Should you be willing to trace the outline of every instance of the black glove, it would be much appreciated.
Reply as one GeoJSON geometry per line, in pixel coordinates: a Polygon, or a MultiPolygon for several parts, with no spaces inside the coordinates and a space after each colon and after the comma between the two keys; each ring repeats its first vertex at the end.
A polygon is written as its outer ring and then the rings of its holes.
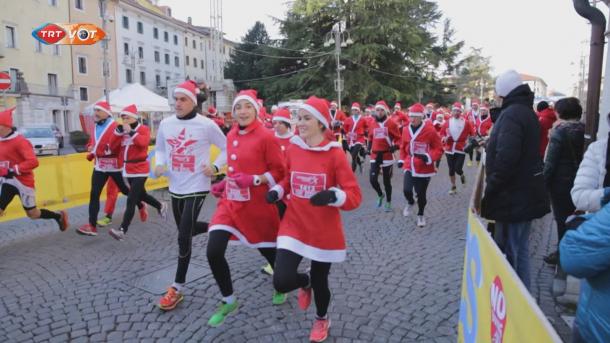
{"type": "Polygon", "coordinates": [[[398,161],[398,162],[397,164],[399,169],[402,169],[404,165],[404,162],[402,161],[398,161]]]}
{"type": "Polygon", "coordinates": [[[116,130],[117,133],[123,133],[124,131],[124,129],[122,125],[117,125],[116,130]]]}
{"type": "Polygon", "coordinates": [[[392,145],[390,148],[390,152],[393,153],[398,150],[399,150],[399,147],[396,145],[392,145]]]}
{"type": "Polygon", "coordinates": [[[278,200],[279,202],[279,194],[278,192],[274,190],[271,190],[266,193],[266,199],[267,203],[271,203],[269,204],[276,203],[278,200]]]}
{"type": "Polygon", "coordinates": [[[429,163],[428,156],[427,156],[423,154],[414,154],[414,157],[417,158],[421,159],[425,164],[429,163]]]}
{"type": "Polygon", "coordinates": [[[325,190],[319,192],[310,198],[310,203],[315,206],[325,206],[335,202],[338,200],[334,191],[330,190],[325,190]]]}

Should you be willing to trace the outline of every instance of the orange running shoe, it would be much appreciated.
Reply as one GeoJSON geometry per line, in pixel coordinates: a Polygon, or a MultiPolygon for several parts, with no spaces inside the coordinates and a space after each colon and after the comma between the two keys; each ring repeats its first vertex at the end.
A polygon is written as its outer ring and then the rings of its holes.
{"type": "Polygon", "coordinates": [[[312,297],[312,290],[309,286],[309,288],[300,288],[298,291],[298,304],[300,308],[304,311],[308,309],[311,303],[312,297]]]}
{"type": "Polygon", "coordinates": [[[310,342],[322,342],[327,339],[331,323],[330,319],[318,319],[316,318],[311,331],[310,336],[310,342]]]}
{"type": "Polygon", "coordinates": [[[85,224],[76,230],[77,233],[84,235],[93,236],[97,236],[97,232],[96,228],[88,223],[86,224],[85,224]]]}
{"type": "Polygon", "coordinates": [[[144,205],[140,208],[139,209],[139,213],[141,222],[146,222],[148,218],[148,212],[147,205],[144,203],[141,204],[144,205]]]}
{"type": "Polygon", "coordinates": [[[61,217],[60,218],[58,221],[60,231],[64,232],[65,231],[66,231],[69,226],[69,223],[68,216],[67,212],[62,210],[62,211],[59,212],[61,217]]]}
{"type": "Polygon", "coordinates": [[[166,294],[160,299],[158,306],[161,310],[165,311],[169,311],[174,309],[184,298],[181,292],[179,292],[173,287],[169,287],[166,294]]]}

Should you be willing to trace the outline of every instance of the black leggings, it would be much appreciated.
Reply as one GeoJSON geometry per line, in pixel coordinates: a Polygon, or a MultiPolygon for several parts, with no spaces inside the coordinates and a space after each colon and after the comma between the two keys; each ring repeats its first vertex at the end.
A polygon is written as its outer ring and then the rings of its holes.
{"type": "Polygon", "coordinates": [[[423,216],[424,214],[425,207],[427,203],[427,199],[426,195],[428,186],[430,181],[430,177],[413,177],[411,171],[406,171],[404,175],[403,191],[406,199],[410,205],[413,205],[415,202],[413,195],[413,189],[417,195],[418,211],[418,216],[423,216]]]}
{"type": "Polygon", "coordinates": [[[178,229],[178,240],[179,252],[177,269],[175,279],[175,283],[184,284],[186,281],[186,277],[191,257],[192,237],[207,232],[208,228],[208,223],[204,222],[196,222],[208,192],[203,192],[186,195],[177,195],[173,194],[171,199],[174,218],[178,229]]]}
{"type": "MultiPolygon", "coordinates": [[[[392,194],[392,186],[391,181],[393,173],[393,165],[385,167],[381,167],[382,170],[384,187],[386,192],[386,199],[388,203],[391,202],[392,194]]],[[[375,191],[380,198],[383,194],[378,179],[380,166],[376,162],[372,162],[370,172],[370,182],[375,191]]]]}
{"type": "Polygon", "coordinates": [[[145,183],[148,177],[129,177],[127,179],[130,185],[129,192],[127,199],[126,209],[124,213],[123,220],[121,227],[125,233],[127,232],[134,215],[136,206],[141,202],[144,202],[150,205],[159,211],[161,210],[161,203],[156,199],[147,193],[145,187],[145,183]]]}
{"type": "MultiPolygon", "coordinates": [[[[214,277],[219,287],[223,297],[227,297],[233,295],[233,288],[229,266],[225,256],[227,245],[232,235],[230,232],[222,230],[216,230],[209,232],[209,236],[207,248],[207,258],[214,277]]],[[[276,248],[258,248],[259,251],[272,267],[275,263],[276,255],[276,248]]]]}
{"type": "Polygon", "coordinates": [[[311,266],[310,275],[302,273],[298,273],[297,269],[303,257],[291,251],[283,249],[278,249],[274,271],[273,282],[275,290],[282,293],[287,293],[297,289],[307,287],[309,284],[313,290],[314,299],[316,306],[316,313],[318,317],[322,317],[326,316],[330,302],[331,294],[328,283],[328,277],[332,263],[311,261],[311,266]]]}
{"type": "Polygon", "coordinates": [[[94,170],[92,176],[92,183],[90,195],[89,208],[89,224],[94,227],[96,226],[97,218],[100,206],[100,197],[102,190],[110,176],[113,179],[120,191],[125,195],[129,195],[129,187],[125,183],[121,171],[113,172],[103,172],[94,170]]]}
{"type": "Polygon", "coordinates": [[[352,158],[352,162],[351,164],[353,173],[356,169],[357,165],[358,165],[362,164],[361,157],[363,146],[360,144],[356,144],[350,148],[350,153],[352,158]]]}
{"type": "Polygon", "coordinates": [[[453,154],[446,154],[449,170],[449,175],[451,176],[455,176],[455,174],[462,175],[463,175],[463,167],[465,159],[465,155],[463,154],[455,153],[453,154]]]}

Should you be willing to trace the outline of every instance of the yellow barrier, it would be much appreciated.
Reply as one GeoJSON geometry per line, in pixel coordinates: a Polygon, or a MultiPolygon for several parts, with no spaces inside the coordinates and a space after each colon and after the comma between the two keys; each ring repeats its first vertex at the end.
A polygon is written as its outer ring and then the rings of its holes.
{"type": "MultiPolygon", "coordinates": [[[[36,182],[36,198],[38,207],[53,210],[59,210],[88,204],[91,185],[91,177],[94,163],[86,160],[86,153],[79,153],[62,156],[43,157],[39,158],[40,166],[34,170],[36,182]]],[[[0,222],[12,220],[25,217],[25,213],[17,196],[7,208],[4,216],[0,218],[0,222]]],[[[168,187],[167,178],[161,177],[156,179],[149,178],[146,183],[147,190],[154,190],[168,187]]],[[[219,148],[212,146],[211,151],[211,159],[214,160],[219,153],[219,148]]],[[[100,200],[105,200],[106,194],[104,189],[100,200]]],[[[149,152],[154,151],[154,147],[150,147],[149,152]]],[[[151,164],[155,161],[153,157],[151,164]]]]}

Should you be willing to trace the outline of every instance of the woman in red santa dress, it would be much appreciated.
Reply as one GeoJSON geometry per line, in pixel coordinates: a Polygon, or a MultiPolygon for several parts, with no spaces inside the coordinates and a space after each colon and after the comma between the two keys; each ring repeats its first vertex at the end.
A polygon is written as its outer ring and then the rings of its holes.
{"type": "Polygon", "coordinates": [[[429,120],[424,120],[425,114],[425,109],[422,104],[416,103],[409,108],[409,112],[410,124],[404,128],[401,141],[400,150],[401,161],[403,165],[404,173],[404,179],[403,190],[407,203],[403,211],[403,216],[408,217],[415,202],[413,195],[414,189],[417,196],[418,211],[417,214],[417,227],[424,227],[426,223],[424,212],[427,201],[426,193],[431,177],[436,174],[436,169],[434,163],[442,157],[443,150],[441,141],[439,136],[432,124],[429,120]]]}
{"type": "Polygon", "coordinates": [[[449,174],[452,187],[448,194],[453,195],[457,194],[456,180],[455,175],[459,175],[463,185],[467,182],[463,171],[463,167],[465,159],[465,154],[464,149],[469,137],[474,134],[474,128],[470,121],[465,119],[463,115],[463,108],[461,103],[457,102],[452,105],[452,115],[445,123],[441,131],[441,140],[444,146],[445,156],[446,154],[449,170],[449,174]]]}
{"type": "Polygon", "coordinates": [[[298,305],[304,311],[310,306],[313,294],[316,307],[316,316],[309,339],[314,342],[323,342],[327,337],[331,322],[327,314],[331,296],[328,280],[331,264],[344,261],[346,256],[346,245],[339,210],[354,210],[360,205],[362,196],[356,179],[343,153],[341,144],[325,137],[324,131],[329,129],[331,121],[328,108],[323,99],[312,96],[299,108],[298,119],[299,136],[292,137],[292,144],[287,153],[287,176],[267,194],[267,201],[274,202],[290,195],[290,204],[281,224],[277,239],[277,254],[274,277],[274,286],[278,292],[286,293],[298,289],[298,305]],[[303,258],[311,259],[310,274],[298,273],[297,269],[303,258]]]}
{"type": "MultiPolygon", "coordinates": [[[[227,316],[238,308],[238,303],[234,295],[230,271],[225,255],[227,246],[232,237],[237,239],[246,246],[258,249],[270,265],[275,265],[276,240],[280,220],[277,206],[265,202],[265,195],[270,188],[285,177],[285,165],[280,146],[271,131],[266,129],[258,118],[261,108],[257,100],[256,90],[242,90],[233,102],[233,117],[236,122],[227,136],[228,173],[226,179],[212,186],[212,194],[221,198],[211,220],[208,232],[207,258],[214,277],[222,295],[222,301],[218,309],[208,321],[208,325],[216,327],[222,324],[227,316]]],[[[285,294],[274,293],[273,304],[285,303],[285,294]]]]}
{"type": "Polygon", "coordinates": [[[365,139],[367,128],[367,120],[361,114],[361,109],[359,103],[353,102],[351,109],[351,116],[346,119],[344,123],[344,128],[346,139],[351,157],[351,163],[352,171],[355,171],[357,166],[359,167],[360,173],[362,173],[362,161],[365,157],[364,150],[366,142],[365,139]]]}

